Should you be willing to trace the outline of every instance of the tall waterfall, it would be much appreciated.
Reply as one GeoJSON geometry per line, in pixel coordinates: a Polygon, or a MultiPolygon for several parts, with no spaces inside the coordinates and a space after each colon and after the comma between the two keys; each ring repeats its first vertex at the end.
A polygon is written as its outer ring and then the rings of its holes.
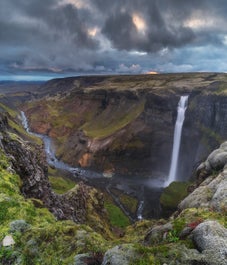
{"type": "Polygon", "coordinates": [[[166,182],[165,181],[165,186],[167,186],[174,181],[178,180],[177,179],[177,170],[179,153],[180,147],[182,130],[183,124],[185,117],[185,112],[187,108],[188,98],[188,96],[181,96],[180,100],[178,104],[178,109],[177,118],[174,131],[174,137],[172,153],[171,164],[168,178],[166,182]]]}

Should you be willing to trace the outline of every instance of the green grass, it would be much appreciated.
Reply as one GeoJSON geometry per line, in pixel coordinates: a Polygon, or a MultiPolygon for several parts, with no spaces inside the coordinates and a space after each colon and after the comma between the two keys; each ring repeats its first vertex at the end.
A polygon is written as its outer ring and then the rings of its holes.
{"type": "Polygon", "coordinates": [[[11,108],[10,108],[4,104],[2,103],[0,103],[0,108],[4,110],[4,111],[9,113],[11,117],[15,118],[17,116],[17,112],[11,108]]]}
{"type": "Polygon", "coordinates": [[[122,211],[121,209],[112,203],[105,201],[104,206],[106,210],[107,210],[111,225],[114,226],[122,228],[124,228],[130,224],[130,222],[129,220],[122,211]]]}
{"type": "Polygon", "coordinates": [[[215,91],[217,95],[226,95],[227,93],[227,82],[225,81],[224,81],[220,83],[219,88],[215,91]]]}
{"type": "Polygon", "coordinates": [[[21,181],[18,175],[10,173],[6,170],[10,165],[7,158],[2,150],[0,148],[0,225],[0,241],[2,241],[5,236],[9,234],[10,222],[17,220],[23,220],[30,225],[28,230],[22,233],[18,232],[10,232],[16,244],[12,247],[0,247],[0,264],[14,264],[13,262],[17,259],[21,260],[21,265],[37,264],[54,265],[65,265],[72,264],[75,255],[79,253],[85,253],[91,251],[104,252],[108,246],[108,245],[101,235],[95,233],[92,229],[85,225],[77,225],[70,221],[56,221],[56,218],[45,208],[36,208],[32,202],[36,200],[36,206],[38,200],[29,199],[25,199],[20,192],[21,181]]]}
{"type": "Polygon", "coordinates": [[[117,131],[121,129],[137,118],[142,112],[144,109],[145,100],[142,100],[132,105],[128,106],[121,105],[119,109],[117,105],[114,109],[108,109],[107,111],[103,111],[101,114],[90,121],[84,124],[81,128],[85,131],[86,135],[92,138],[104,138],[111,135],[117,131]]]}
{"type": "Polygon", "coordinates": [[[76,183],[76,182],[68,178],[63,176],[61,171],[54,169],[50,167],[48,167],[48,178],[50,182],[52,188],[56,193],[61,194],[65,193],[66,192],[75,187],[76,183]]]}
{"type": "Polygon", "coordinates": [[[132,213],[136,213],[138,204],[138,200],[136,198],[123,193],[120,196],[119,194],[119,199],[124,206],[132,213]]]}
{"type": "Polygon", "coordinates": [[[76,183],[75,182],[65,178],[57,176],[49,176],[49,180],[51,184],[52,189],[58,194],[63,194],[74,187],[75,187],[76,183]]]}

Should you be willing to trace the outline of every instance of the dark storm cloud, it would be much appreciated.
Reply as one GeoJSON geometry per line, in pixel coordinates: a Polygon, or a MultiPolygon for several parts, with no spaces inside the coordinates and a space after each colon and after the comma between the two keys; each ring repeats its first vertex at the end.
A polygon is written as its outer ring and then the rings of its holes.
{"type": "Polygon", "coordinates": [[[63,5],[57,5],[57,1],[49,0],[44,2],[35,0],[9,0],[2,0],[0,4],[0,45],[1,49],[0,56],[1,61],[9,60],[10,56],[12,61],[9,66],[16,66],[17,71],[20,67],[28,70],[29,68],[48,68],[52,69],[57,68],[61,69],[63,68],[76,66],[77,63],[82,66],[80,60],[78,63],[77,58],[81,60],[84,52],[83,64],[87,67],[86,59],[87,51],[92,51],[98,48],[98,41],[91,38],[88,33],[88,25],[84,23],[77,8],[71,4],[63,5]]]}
{"type": "Polygon", "coordinates": [[[21,1],[11,1],[11,6],[14,11],[18,11],[9,16],[7,20],[1,22],[2,29],[1,30],[3,37],[0,34],[1,40],[10,39],[14,40],[15,42],[20,41],[25,43],[28,41],[36,41],[43,42],[47,41],[47,43],[51,41],[57,45],[62,42],[60,40],[66,38],[75,48],[80,47],[92,49],[97,47],[97,42],[93,40],[88,36],[87,29],[87,25],[84,24],[79,16],[77,8],[71,5],[57,6],[57,1],[51,0],[45,1],[45,5],[42,1],[33,0],[21,1]],[[25,20],[23,22],[23,16],[25,20]]]}
{"type": "MultiPolygon", "coordinates": [[[[118,5],[116,5],[116,1],[107,0],[103,6],[101,0],[94,0],[98,7],[104,11],[110,13],[103,28],[103,32],[112,42],[114,46],[118,49],[133,50],[137,50],[149,52],[155,52],[165,48],[176,48],[196,42],[201,44],[209,42],[216,44],[220,43],[220,39],[217,35],[217,32],[203,30],[197,31],[189,27],[185,22],[192,16],[194,12],[200,12],[201,19],[205,18],[202,16],[210,16],[210,20],[216,11],[220,15],[219,5],[216,6],[215,2],[207,1],[203,0],[199,1],[163,0],[143,0],[117,1],[118,5]],[[141,15],[146,26],[144,34],[141,34],[137,28],[133,20],[133,13],[141,15]]],[[[224,19],[227,4],[222,1],[223,5],[222,14],[224,19]]],[[[220,33],[223,29],[219,29],[220,33]]]]}
{"type": "Polygon", "coordinates": [[[117,72],[143,72],[151,68],[163,71],[171,69],[203,69],[206,64],[219,63],[215,56],[221,56],[225,51],[227,44],[227,33],[226,22],[227,2],[223,0],[216,1],[208,0],[194,0],[188,1],[174,0],[62,0],[0,0],[0,71],[10,72],[49,72],[100,72],[104,73],[117,72]],[[207,61],[204,57],[212,51],[216,51],[214,56],[207,61]],[[193,61],[189,58],[197,59],[197,65],[193,67],[193,61]]]}
{"type": "Polygon", "coordinates": [[[155,52],[162,49],[166,47],[172,48],[173,47],[179,47],[186,44],[191,42],[195,37],[192,30],[188,28],[181,26],[167,25],[158,12],[155,12],[156,7],[153,11],[154,16],[147,18],[148,25],[146,25],[146,29],[144,29],[144,33],[140,33],[133,21],[132,15],[126,12],[116,14],[112,14],[107,20],[104,27],[102,32],[111,40],[114,46],[118,49],[132,50],[136,50],[150,52],[155,52]]]}

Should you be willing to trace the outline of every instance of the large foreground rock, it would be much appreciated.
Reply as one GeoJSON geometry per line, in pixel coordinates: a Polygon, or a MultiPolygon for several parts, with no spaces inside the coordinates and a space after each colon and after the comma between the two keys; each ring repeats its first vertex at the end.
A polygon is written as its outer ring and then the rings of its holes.
{"type": "Polygon", "coordinates": [[[198,249],[204,256],[204,261],[209,265],[226,265],[227,263],[227,230],[216,221],[207,221],[198,225],[194,230],[192,234],[193,235],[193,239],[198,249]]]}
{"type": "Polygon", "coordinates": [[[132,261],[136,259],[136,253],[134,248],[133,245],[129,244],[124,244],[126,245],[120,245],[108,250],[105,254],[104,257],[102,265],[127,265],[131,264],[132,261]]]}

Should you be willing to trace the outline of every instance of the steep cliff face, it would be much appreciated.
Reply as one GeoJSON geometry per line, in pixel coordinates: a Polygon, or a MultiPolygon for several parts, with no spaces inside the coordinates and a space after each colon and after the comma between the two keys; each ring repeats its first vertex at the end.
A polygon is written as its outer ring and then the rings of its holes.
{"type": "Polygon", "coordinates": [[[122,174],[136,174],[152,176],[159,174],[167,176],[170,164],[174,128],[177,112],[177,106],[180,96],[185,94],[189,94],[189,102],[182,134],[182,142],[179,165],[180,179],[186,179],[190,177],[194,166],[213,148],[217,146],[225,135],[227,114],[225,90],[226,84],[226,74],[203,74],[186,74],[147,76],[95,77],[83,77],[54,80],[47,83],[41,88],[40,99],[29,103],[24,109],[29,118],[31,129],[37,132],[47,134],[54,140],[58,157],[72,165],[79,165],[101,171],[116,172],[122,174]]]}
{"type": "Polygon", "coordinates": [[[183,171],[187,172],[191,172],[198,164],[202,160],[215,148],[224,140],[226,139],[227,119],[227,96],[224,94],[220,94],[212,93],[208,88],[205,93],[201,93],[194,95],[193,92],[189,100],[189,104],[185,120],[182,139],[181,158],[182,163],[180,166],[181,175],[184,175],[183,171]]]}
{"type": "Polygon", "coordinates": [[[22,180],[21,191],[26,198],[33,198],[38,199],[43,202],[44,206],[48,208],[59,220],[71,220],[77,223],[93,222],[92,219],[96,217],[100,220],[96,223],[97,229],[103,229],[102,226],[105,226],[105,222],[101,221],[107,220],[104,209],[104,201],[103,194],[92,188],[81,183],[77,184],[74,188],[61,195],[56,194],[52,189],[48,179],[48,171],[45,153],[42,147],[32,142],[25,141],[19,136],[17,131],[10,126],[11,118],[7,113],[0,113],[0,132],[1,136],[0,147],[9,158],[12,164],[12,167],[22,180]]]}

